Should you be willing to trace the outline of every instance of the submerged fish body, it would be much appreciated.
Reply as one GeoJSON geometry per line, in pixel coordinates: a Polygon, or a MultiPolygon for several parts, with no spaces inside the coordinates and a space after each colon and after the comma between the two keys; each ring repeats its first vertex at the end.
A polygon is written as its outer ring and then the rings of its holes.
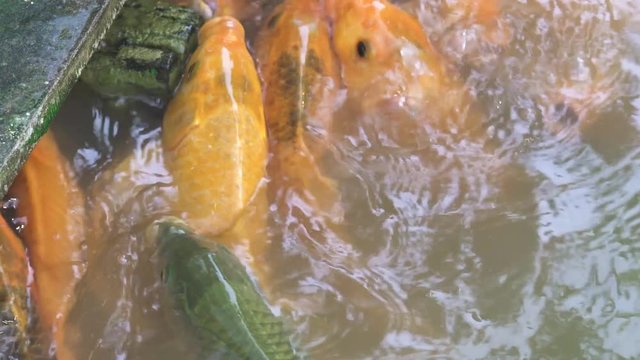
{"type": "Polygon", "coordinates": [[[330,30],[321,2],[317,0],[307,1],[297,1],[287,0],[276,8],[263,26],[256,44],[260,71],[264,79],[264,96],[269,134],[272,141],[280,143],[303,140],[305,132],[314,128],[321,132],[326,132],[330,127],[334,102],[340,85],[337,63],[330,44],[330,30]]]}
{"type": "Polygon", "coordinates": [[[241,25],[235,18],[224,16],[208,20],[200,30],[198,47],[189,61],[183,82],[164,115],[162,139],[166,166],[172,175],[178,191],[177,211],[186,217],[199,232],[218,234],[232,227],[255,193],[264,175],[267,156],[266,133],[260,85],[252,58],[246,48],[244,31],[241,25]]]}
{"type": "Polygon", "coordinates": [[[500,0],[458,0],[454,2],[453,7],[461,10],[464,17],[481,24],[486,25],[494,23],[500,17],[500,0]]]}
{"type": "Polygon", "coordinates": [[[216,358],[233,359],[297,359],[281,321],[271,312],[264,299],[249,277],[242,263],[223,245],[216,243],[205,247],[199,244],[207,240],[197,236],[179,220],[168,218],[158,221],[153,230],[159,246],[159,251],[163,264],[163,278],[178,307],[184,314],[188,322],[197,333],[208,355],[216,358]]]}
{"type": "Polygon", "coordinates": [[[495,66],[499,54],[506,49],[512,38],[512,30],[507,19],[502,13],[502,0],[446,0],[427,5],[421,0],[412,0],[403,4],[403,8],[418,15],[425,29],[429,29],[440,34],[433,39],[435,47],[452,63],[459,67],[479,69],[477,71],[486,72],[480,68],[495,66]]]}
{"type": "Polygon", "coordinates": [[[479,124],[475,116],[467,118],[466,115],[474,101],[463,82],[447,69],[447,64],[439,52],[433,47],[418,20],[397,6],[385,0],[328,0],[326,6],[333,25],[333,47],[340,62],[342,79],[350,95],[366,111],[390,102],[408,109],[438,128],[448,130],[455,127],[458,132],[476,128],[479,124]]]}
{"type": "MultiPolygon", "coordinates": [[[[317,162],[326,150],[326,145],[332,126],[332,115],[338,101],[340,83],[336,59],[331,47],[329,23],[326,18],[322,1],[315,0],[307,1],[286,0],[275,9],[264,25],[256,42],[259,66],[264,82],[264,104],[270,145],[273,156],[269,164],[269,173],[276,189],[292,191],[302,196],[317,209],[327,214],[339,215],[339,195],[334,182],[323,174],[317,162]]],[[[284,199],[287,194],[280,194],[284,199]]]]}
{"type": "Polygon", "coordinates": [[[11,359],[20,359],[24,355],[28,345],[27,330],[29,323],[28,298],[28,262],[23,244],[6,222],[0,216],[0,353],[11,359]]]}
{"type": "Polygon", "coordinates": [[[88,220],[92,230],[92,236],[87,241],[90,262],[97,256],[101,256],[107,243],[104,239],[114,236],[113,232],[120,234],[126,234],[141,222],[150,220],[148,215],[166,212],[169,207],[168,203],[171,199],[172,189],[169,185],[171,179],[164,166],[162,146],[160,136],[154,134],[141,144],[134,147],[128,155],[119,161],[115,162],[108,168],[103,171],[90,188],[89,193],[88,220]]]}
{"type": "Polygon", "coordinates": [[[511,40],[512,32],[511,28],[504,23],[502,13],[501,0],[459,0],[458,8],[461,8],[463,16],[469,23],[481,25],[483,28],[482,36],[484,40],[492,44],[504,46],[511,40]]]}
{"type": "Polygon", "coordinates": [[[38,312],[40,326],[48,333],[52,333],[58,359],[72,358],[64,343],[66,318],[71,304],[74,300],[74,288],[85,267],[85,257],[83,246],[85,239],[85,212],[84,195],[77,185],[70,165],[61,153],[52,133],[47,133],[39,141],[8,193],[18,199],[17,215],[28,220],[22,235],[29,252],[29,257],[34,270],[36,307],[38,312]]]}
{"type": "Polygon", "coordinates": [[[498,38],[491,39],[491,33],[497,31],[501,26],[500,22],[502,17],[501,0],[447,0],[443,2],[444,12],[443,16],[448,23],[461,23],[467,27],[477,25],[484,27],[486,40],[498,40],[498,38]]]}

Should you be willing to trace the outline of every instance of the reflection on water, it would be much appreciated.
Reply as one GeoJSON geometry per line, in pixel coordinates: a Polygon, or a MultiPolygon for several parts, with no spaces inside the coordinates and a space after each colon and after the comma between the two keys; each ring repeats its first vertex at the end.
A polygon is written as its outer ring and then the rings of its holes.
{"type": "MultiPolygon", "coordinates": [[[[489,116],[484,140],[453,139],[440,130],[419,126],[404,114],[383,109],[360,114],[349,110],[348,103],[336,115],[336,141],[323,164],[329,174],[340,182],[346,217],[329,232],[320,232],[313,226],[329,219],[304,222],[292,217],[273,221],[269,230],[270,249],[254,267],[269,267],[268,293],[275,310],[282,313],[299,347],[311,358],[438,358],[640,358],[640,242],[635,238],[640,231],[640,143],[639,133],[640,24],[633,18],[639,9],[635,1],[549,1],[505,2],[500,25],[509,30],[509,43],[491,42],[476,25],[452,21],[443,9],[454,0],[401,2],[420,19],[431,39],[481,101],[489,116]]],[[[78,303],[70,317],[77,335],[75,346],[82,358],[196,358],[195,345],[160,287],[153,245],[144,242],[144,224],[170,211],[168,203],[175,197],[157,145],[162,111],[147,106],[97,100],[79,84],[56,120],[54,129],[90,194],[90,206],[103,210],[92,220],[94,235],[88,242],[91,255],[88,272],[77,290],[78,303]]]]}

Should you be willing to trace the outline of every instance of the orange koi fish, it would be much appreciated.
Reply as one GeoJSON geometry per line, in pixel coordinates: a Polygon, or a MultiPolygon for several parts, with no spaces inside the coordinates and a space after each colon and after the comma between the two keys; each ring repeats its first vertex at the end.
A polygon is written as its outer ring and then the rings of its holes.
{"type": "Polygon", "coordinates": [[[293,192],[302,197],[317,210],[332,216],[340,216],[339,195],[335,183],[323,174],[316,162],[326,148],[326,141],[330,133],[332,116],[339,98],[340,81],[336,59],[331,47],[329,25],[325,16],[323,2],[318,0],[302,1],[287,0],[275,9],[263,28],[256,42],[259,66],[264,82],[264,102],[270,146],[273,156],[269,164],[269,173],[273,183],[280,193],[278,202],[283,201],[293,192]]]}
{"type": "Polygon", "coordinates": [[[468,119],[466,115],[473,100],[463,83],[447,69],[445,60],[432,45],[417,19],[393,4],[385,0],[327,0],[326,6],[333,25],[333,46],[340,62],[342,78],[352,98],[356,99],[366,111],[390,100],[419,114],[424,114],[430,123],[442,129],[450,130],[455,126],[464,131],[477,128],[479,125],[474,117],[468,119]]]}
{"type": "Polygon", "coordinates": [[[74,287],[85,270],[84,252],[81,246],[85,240],[85,212],[84,195],[78,187],[69,164],[59,150],[53,134],[49,132],[40,139],[9,191],[10,195],[18,199],[17,215],[28,219],[22,235],[26,244],[34,271],[36,304],[38,312],[40,325],[48,332],[52,332],[58,360],[72,358],[70,350],[66,348],[64,342],[65,322],[70,306],[74,300],[74,287]]]}

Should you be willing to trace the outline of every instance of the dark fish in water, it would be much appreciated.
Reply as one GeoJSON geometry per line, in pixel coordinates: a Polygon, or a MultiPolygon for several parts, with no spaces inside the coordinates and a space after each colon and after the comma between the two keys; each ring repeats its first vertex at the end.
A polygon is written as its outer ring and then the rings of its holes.
{"type": "Polygon", "coordinates": [[[163,279],[175,301],[178,309],[184,313],[188,322],[197,333],[203,344],[207,358],[234,359],[277,359],[282,360],[299,358],[292,346],[281,321],[270,310],[263,297],[249,277],[242,263],[224,245],[216,244],[206,247],[200,244],[207,241],[188,229],[184,223],[176,219],[166,218],[154,224],[152,230],[159,245],[159,250],[163,263],[163,279]]]}

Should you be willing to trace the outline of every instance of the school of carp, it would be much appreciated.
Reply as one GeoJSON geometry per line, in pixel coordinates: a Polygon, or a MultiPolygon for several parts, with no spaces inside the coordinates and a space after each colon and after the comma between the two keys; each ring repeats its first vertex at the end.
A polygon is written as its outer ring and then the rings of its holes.
{"type": "MultiPolygon", "coordinates": [[[[167,218],[145,219],[148,237],[157,241],[164,262],[162,277],[178,308],[201,338],[206,356],[246,359],[292,359],[300,356],[291,344],[285,330],[243,268],[249,266],[262,290],[269,294],[268,246],[278,239],[258,238],[246,228],[267,227],[264,214],[283,218],[293,214],[307,220],[319,213],[326,222],[309,224],[320,231],[341,232],[340,222],[343,215],[340,189],[320,164],[334,133],[333,112],[345,105],[362,112],[397,108],[423,125],[464,138],[478,138],[483,133],[484,115],[476,108],[474,96],[430,41],[421,24],[413,16],[386,0],[283,0],[264,20],[254,47],[255,58],[247,47],[242,22],[244,2],[193,3],[206,19],[199,32],[198,46],[186,66],[182,83],[164,111],[161,140],[148,143],[149,156],[160,156],[176,188],[167,218]],[[238,238],[248,239],[248,263],[241,264],[230,251],[238,238]],[[275,211],[268,210],[269,203],[278,205],[275,211]],[[302,215],[291,203],[305,210],[302,215]]],[[[132,226],[143,222],[144,212],[131,211],[125,223],[113,217],[128,207],[136,189],[126,175],[96,182],[92,196],[106,198],[87,208],[69,163],[61,153],[51,132],[41,138],[8,194],[18,200],[15,216],[28,219],[19,239],[6,223],[1,223],[0,271],[3,283],[3,313],[11,313],[15,336],[11,351],[24,354],[27,344],[50,344],[47,353],[61,360],[78,358],[68,337],[80,336],[67,326],[67,317],[75,302],[74,288],[85,273],[92,258],[100,257],[99,242],[111,226],[132,226]],[[46,335],[35,340],[28,337],[33,331],[46,335]]],[[[492,27],[500,18],[499,1],[460,0],[453,3],[460,18],[492,27]]],[[[118,163],[116,173],[134,175],[134,154],[118,163]]]]}

